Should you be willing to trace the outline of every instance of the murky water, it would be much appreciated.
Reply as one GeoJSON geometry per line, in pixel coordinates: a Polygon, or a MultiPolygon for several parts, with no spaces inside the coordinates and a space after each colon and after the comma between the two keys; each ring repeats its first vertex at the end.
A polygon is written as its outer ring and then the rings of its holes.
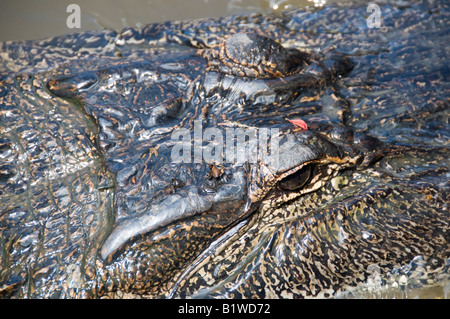
{"type": "MultiPolygon", "coordinates": [[[[89,30],[107,28],[119,30],[125,27],[169,20],[192,19],[206,17],[217,17],[229,15],[256,12],[266,13],[302,7],[320,5],[327,5],[338,0],[230,0],[134,0],[48,0],[23,0],[19,1],[3,0],[0,3],[0,41],[31,39],[35,39],[64,34],[89,30]],[[66,22],[71,12],[67,13],[67,6],[72,3],[79,4],[81,11],[81,21],[80,28],[68,28],[66,22]]],[[[342,3],[350,0],[341,0],[342,3]]]]}

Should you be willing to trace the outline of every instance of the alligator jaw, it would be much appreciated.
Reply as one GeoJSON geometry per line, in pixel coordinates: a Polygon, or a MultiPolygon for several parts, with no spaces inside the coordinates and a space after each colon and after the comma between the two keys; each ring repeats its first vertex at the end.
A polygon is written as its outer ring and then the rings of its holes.
{"type": "MultiPolygon", "coordinates": [[[[138,236],[154,231],[159,228],[164,227],[170,224],[196,215],[215,211],[215,205],[225,202],[243,202],[245,193],[247,192],[245,178],[243,170],[237,170],[233,176],[232,182],[234,186],[224,185],[214,194],[201,195],[197,187],[191,187],[185,191],[181,190],[177,193],[169,196],[160,203],[151,206],[149,211],[136,217],[130,218],[118,223],[103,245],[100,252],[102,258],[109,262],[114,258],[115,253],[129,241],[138,236]]],[[[240,205],[241,209],[234,214],[235,218],[240,218],[249,209],[249,205],[240,205]]]]}

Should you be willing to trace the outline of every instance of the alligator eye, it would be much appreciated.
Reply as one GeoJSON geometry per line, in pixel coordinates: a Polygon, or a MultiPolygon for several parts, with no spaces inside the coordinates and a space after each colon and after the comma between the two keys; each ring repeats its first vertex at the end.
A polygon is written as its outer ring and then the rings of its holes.
{"type": "Polygon", "coordinates": [[[293,191],[301,189],[304,186],[308,183],[312,175],[313,170],[313,166],[311,165],[306,165],[298,171],[293,174],[289,176],[288,176],[279,182],[279,187],[284,190],[293,191]]]}
{"type": "Polygon", "coordinates": [[[50,80],[47,84],[47,86],[51,93],[57,96],[65,98],[74,98],[80,92],[86,91],[98,82],[98,77],[95,73],[91,72],[85,72],[78,75],[59,78],[50,80]]]}
{"type": "Polygon", "coordinates": [[[220,44],[207,50],[200,50],[199,53],[208,60],[208,66],[207,70],[212,70],[231,75],[240,77],[261,78],[278,78],[287,76],[300,71],[307,62],[309,58],[309,54],[295,49],[285,48],[280,44],[273,40],[255,33],[238,33],[231,36],[220,44]]]}

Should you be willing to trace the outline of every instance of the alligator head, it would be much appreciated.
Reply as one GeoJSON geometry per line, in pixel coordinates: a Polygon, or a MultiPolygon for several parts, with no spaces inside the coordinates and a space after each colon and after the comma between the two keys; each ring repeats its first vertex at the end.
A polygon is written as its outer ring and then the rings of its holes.
{"type": "Polygon", "coordinates": [[[0,296],[24,297],[88,297],[115,296],[184,297],[285,297],[346,296],[350,293],[377,291],[380,286],[429,283],[448,276],[448,162],[446,110],[447,101],[445,57],[447,5],[435,0],[411,5],[407,10],[386,4],[383,8],[383,29],[367,30],[365,6],[346,7],[332,6],[314,12],[296,11],[267,16],[250,16],[165,23],[126,29],[117,35],[112,32],[86,33],[34,42],[2,44],[2,70],[10,70],[0,82],[0,187],[1,202],[0,221],[0,296]],[[334,46],[351,56],[335,53],[334,46]],[[88,52],[87,59],[75,59],[88,52]]]}
{"type": "Polygon", "coordinates": [[[275,112],[295,99],[315,94],[336,77],[350,71],[352,67],[350,60],[342,55],[323,56],[284,48],[273,40],[254,34],[235,34],[216,47],[194,51],[185,51],[147,61],[122,63],[115,66],[50,80],[47,87],[54,95],[78,101],[100,126],[98,145],[102,147],[109,168],[116,176],[115,204],[117,211],[115,225],[100,249],[100,257],[106,268],[117,274],[116,278],[104,279],[115,282],[111,286],[101,281],[99,290],[125,290],[149,294],[168,294],[176,276],[194,260],[205,257],[203,251],[216,240],[236,231],[236,226],[247,222],[249,217],[261,210],[261,202],[270,200],[272,207],[278,207],[300,196],[318,190],[341,170],[354,166],[362,160],[361,154],[345,141],[334,141],[323,134],[290,124],[284,119],[278,124],[261,125],[253,124],[247,125],[237,121],[259,108],[275,112]],[[130,286],[123,281],[125,264],[132,262],[134,273],[147,273],[146,279],[130,286]],[[181,160],[177,158],[181,149],[183,154],[181,160]],[[203,132],[203,122],[208,125],[203,132]]]}
{"type": "MultiPolygon", "coordinates": [[[[386,176],[387,184],[373,168],[386,158],[410,152],[407,148],[389,145],[362,133],[354,134],[342,125],[346,120],[346,102],[340,98],[332,83],[352,70],[352,62],[344,55],[332,52],[321,55],[283,47],[274,41],[259,35],[238,33],[209,48],[181,50],[160,55],[144,61],[123,61],[111,66],[51,80],[47,86],[54,95],[78,101],[99,126],[98,142],[110,171],[116,175],[115,202],[116,213],[114,225],[101,245],[94,288],[98,295],[120,291],[150,296],[226,296],[245,297],[334,295],[345,287],[355,286],[366,278],[366,272],[373,265],[384,265],[390,270],[397,262],[414,258],[426,245],[439,246],[439,237],[433,237],[430,232],[433,228],[442,229],[441,218],[424,220],[419,210],[409,209],[409,215],[393,213],[397,202],[417,197],[422,208],[425,191],[386,176]],[[327,101],[328,85],[335,105],[342,107],[330,121],[310,118],[306,126],[298,127],[286,121],[295,112],[294,118],[310,112],[302,106],[318,99],[327,101]],[[386,227],[376,214],[397,230],[397,238],[385,242],[386,227]],[[410,244],[414,237],[420,243],[416,252],[400,252],[404,242],[410,244]],[[428,235],[421,238],[413,223],[420,223],[428,235]]],[[[443,215],[440,197],[434,206],[428,209],[435,216],[443,215]]]]}

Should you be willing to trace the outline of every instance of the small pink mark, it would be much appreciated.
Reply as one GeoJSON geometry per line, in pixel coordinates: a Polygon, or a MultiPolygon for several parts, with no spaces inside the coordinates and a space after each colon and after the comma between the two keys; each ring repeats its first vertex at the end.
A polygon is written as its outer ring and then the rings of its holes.
{"type": "Polygon", "coordinates": [[[299,127],[300,127],[305,130],[308,130],[307,124],[302,120],[301,119],[291,120],[288,119],[286,120],[293,124],[299,127]]]}

